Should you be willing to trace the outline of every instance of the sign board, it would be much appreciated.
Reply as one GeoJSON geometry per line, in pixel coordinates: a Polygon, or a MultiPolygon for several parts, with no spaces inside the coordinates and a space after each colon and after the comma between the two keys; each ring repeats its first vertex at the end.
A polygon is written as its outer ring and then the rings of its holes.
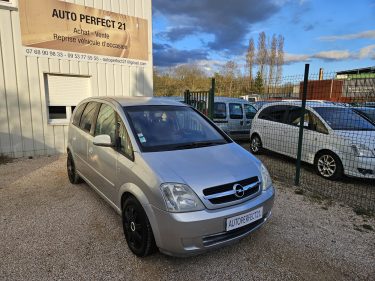
{"type": "Polygon", "coordinates": [[[26,55],[53,57],[61,59],[81,60],[99,62],[146,65],[148,60],[148,21],[144,19],[65,2],[56,0],[19,0],[19,8],[22,38],[22,43],[25,47],[26,55]]]}

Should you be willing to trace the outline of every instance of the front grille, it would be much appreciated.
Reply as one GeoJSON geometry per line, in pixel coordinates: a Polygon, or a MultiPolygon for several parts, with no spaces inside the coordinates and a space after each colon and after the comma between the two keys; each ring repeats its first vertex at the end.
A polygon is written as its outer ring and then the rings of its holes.
{"type": "Polygon", "coordinates": [[[204,198],[213,204],[222,204],[235,201],[237,200],[241,200],[245,198],[249,198],[259,192],[260,188],[260,183],[258,177],[253,177],[247,179],[218,186],[208,188],[203,190],[204,198]],[[243,193],[241,192],[240,196],[236,196],[236,192],[234,188],[235,185],[239,185],[243,188],[243,193]]]}

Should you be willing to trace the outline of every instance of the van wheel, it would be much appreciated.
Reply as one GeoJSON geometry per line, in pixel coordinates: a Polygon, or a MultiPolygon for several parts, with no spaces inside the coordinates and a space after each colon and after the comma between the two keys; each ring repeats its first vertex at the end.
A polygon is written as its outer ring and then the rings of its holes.
{"type": "Polygon", "coordinates": [[[78,174],[77,173],[75,165],[71,152],[69,150],[67,157],[67,170],[68,176],[70,183],[75,184],[77,184],[81,182],[82,181],[78,174]]]}
{"type": "Polygon", "coordinates": [[[122,218],[124,234],[128,245],[131,251],[136,255],[140,257],[144,257],[149,255],[153,253],[156,249],[155,242],[151,226],[148,219],[146,214],[141,205],[133,196],[129,196],[125,201],[123,205],[122,214],[122,218]]]}
{"type": "Polygon", "coordinates": [[[342,177],[343,175],[343,167],[341,161],[337,155],[329,151],[323,151],[325,152],[320,152],[315,158],[314,164],[317,174],[324,178],[331,180],[336,180],[342,177]]]}
{"type": "Polygon", "coordinates": [[[262,149],[262,143],[260,137],[258,135],[254,135],[251,137],[250,144],[250,151],[254,154],[260,154],[262,149]]]}

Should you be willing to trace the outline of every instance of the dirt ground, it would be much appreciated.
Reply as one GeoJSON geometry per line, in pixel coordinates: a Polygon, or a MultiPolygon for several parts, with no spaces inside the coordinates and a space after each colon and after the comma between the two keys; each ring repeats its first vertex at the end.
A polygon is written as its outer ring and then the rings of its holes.
{"type": "Polygon", "coordinates": [[[120,216],[84,183],[77,186],[71,185],[68,180],[65,167],[65,155],[58,156],[16,160],[0,167],[0,280],[98,280],[109,279],[132,280],[374,280],[375,272],[375,221],[374,217],[358,216],[351,208],[341,204],[296,194],[294,190],[280,182],[275,182],[277,193],[272,217],[266,225],[237,244],[198,256],[187,258],[174,258],[158,253],[144,259],[136,258],[128,249],[123,235],[120,216]]]}

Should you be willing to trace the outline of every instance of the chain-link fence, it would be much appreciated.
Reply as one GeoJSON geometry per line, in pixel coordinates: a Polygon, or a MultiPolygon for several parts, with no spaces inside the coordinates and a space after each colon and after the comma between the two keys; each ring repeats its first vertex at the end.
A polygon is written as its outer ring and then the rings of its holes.
{"type": "Polygon", "coordinates": [[[293,185],[298,185],[300,188],[330,199],[341,201],[368,211],[375,212],[375,76],[374,69],[334,73],[311,73],[307,76],[308,82],[304,83],[304,74],[273,79],[265,75],[262,81],[257,81],[244,77],[231,80],[217,77],[215,91],[214,121],[225,130],[225,122],[239,128],[243,125],[250,125],[241,132],[242,145],[247,148],[265,163],[274,179],[293,185]],[[259,112],[255,115],[250,113],[249,106],[232,99],[223,102],[217,96],[236,97],[241,96],[249,101],[259,112]],[[302,101],[305,93],[306,104],[302,101]],[[301,165],[299,165],[298,156],[300,156],[301,165]]]}

